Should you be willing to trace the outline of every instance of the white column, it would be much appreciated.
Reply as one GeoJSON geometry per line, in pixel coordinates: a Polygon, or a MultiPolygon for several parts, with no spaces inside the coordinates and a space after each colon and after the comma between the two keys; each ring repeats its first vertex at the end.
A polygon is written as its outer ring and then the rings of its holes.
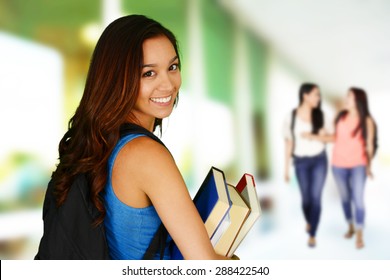
{"type": "Polygon", "coordinates": [[[190,84],[191,94],[193,97],[197,97],[201,98],[206,96],[206,92],[204,73],[204,67],[203,40],[202,27],[200,5],[200,1],[196,0],[189,0],[188,3],[187,14],[188,12],[188,23],[189,28],[188,32],[189,36],[189,58],[190,84]]]}
{"type": "Polygon", "coordinates": [[[255,157],[254,134],[252,114],[252,106],[250,81],[250,67],[248,53],[248,47],[246,43],[244,31],[242,24],[238,21],[235,24],[234,34],[235,36],[235,44],[234,77],[234,102],[237,150],[237,158],[239,170],[238,171],[239,173],[246,172],[254,174],[255,172],[255,157]]]}
{"type": "Polygon", "coordinates": [[[205,70],[204,65],[203,40],[200,2],[199,0],[189,0],[187,8],[189,30],[188,28],[189,55],[188,57],[189,61],[187,62],[190,66],[188,70],[189,72],[189,88],[190,96],[193,102],[193,109],[192,111],[194,115],[190,118],[195,121],[189,125],[193,126],[192,133],[192,139],[194,170],[194,185],[198,187],[206,175],[207,169],[211,167],[205,167],[202,161],[202,153],[206,152],[205,147],[202,147],[200,139],[205,136],[202,133],[202,123],[198,121],[200,112],[201,103],[206,95],[206,86],[204,74],[205,70]]]}
{"type": "Polygon", "coordinates": [[[104,27],[106,26],[116,19],[122,16],[123,14],[121,6],[121,0],[102,0],[102,22],[104,27]]]}

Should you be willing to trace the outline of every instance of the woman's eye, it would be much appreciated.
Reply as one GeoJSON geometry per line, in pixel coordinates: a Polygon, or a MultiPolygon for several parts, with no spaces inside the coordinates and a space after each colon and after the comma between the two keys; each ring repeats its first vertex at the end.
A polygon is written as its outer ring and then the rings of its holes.
{"type": "Polygon", "coordinates": [[[146,77],[151,77],[155,75],[155,72],[153,71],[148,71],[146,72],[141,76],[146,77]]]}
{"type": "Polygon", "coordinates": [[[172,64],[169,69],[169,70],[173,71],[178,69],[178,64],[172,64]]]}

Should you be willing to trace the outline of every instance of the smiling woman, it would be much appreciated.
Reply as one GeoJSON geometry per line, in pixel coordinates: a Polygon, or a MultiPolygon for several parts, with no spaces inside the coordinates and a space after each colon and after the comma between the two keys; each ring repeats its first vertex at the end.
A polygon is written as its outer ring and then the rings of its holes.
{"type": "Polygon", "coordinates": [[[59,144],[60,162],[52,177],[54,185],[57,207],[61,207],[67,199],[73,180],[80,174],[86,174],[90,193],[90,199],[101,215],[95,220],[95,225],[104,225],[110,259],[141,259],[147,256],[153,258],[170,259],[170,244],[174,241],[186,259],[227,259],[216,254],[213,248],[204,225],[194,205],[180,173],[170,153],[152,133],[161,124],[162,120],[170,115],[176,102],[181,84],[180,60],[175,36],[158,22],[141,15],[131,15],[117,19],[106,28],[98,41],[92,58],[83,96],[74,116],[70,119],[69,128],[59,144]],[[170,234],[162,243],[161,251],[149,256],[146,252],[157,231],[158,233],[162,223],[170,234]],[[131,133],[121,134],[125,125],[135,128],[131,133]]]}
{"type": "Polygon", "coordinates": [[[150,38],[143,43],[144,63],[142,67],[142,76],[140,84],[140,90],[138,99],[135,105],[134,113],[138,120],[142,120],[144,127],[152,130],[156,119],[162,119],[170,115],[181,85],[181,77],[179,67],[179,59],[174,47],[168,38],[164,36],[158,36],[160,37],[150,38]]]}

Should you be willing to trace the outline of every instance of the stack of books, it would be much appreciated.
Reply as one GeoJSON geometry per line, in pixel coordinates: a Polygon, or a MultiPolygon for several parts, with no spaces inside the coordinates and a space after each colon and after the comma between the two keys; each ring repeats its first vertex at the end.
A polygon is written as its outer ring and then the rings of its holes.
{"type": "MultiPolygon", "coordinates": [[[[261,215],[261,209],[255,186],[255,181],[253,176],[249,174],[244,174],[236,186],[226,183],[224,172],[212,166],[204,181],[193,199],[195,205],[204,223],[212,244],[217,254],[229,257],[231,257],[254,224],[261,215]]],[[[184,258],[175,244],[172,249],[172,259],[182,260],[184,258]]]]}

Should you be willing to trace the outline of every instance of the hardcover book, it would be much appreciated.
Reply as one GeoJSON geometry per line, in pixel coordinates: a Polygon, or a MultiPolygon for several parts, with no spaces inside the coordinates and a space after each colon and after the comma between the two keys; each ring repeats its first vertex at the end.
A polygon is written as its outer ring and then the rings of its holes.
{"type": "MultiPolygon", "coordinates": [[[[231,208],[232,202],[231,202],[228,189],[223,171],[216,168],[212,167],[195,196],[193,200],[196,207],[204,223],[212,244],[214,245],[218,242],[225,230],[229,227],[230,223],[229,209],[231,208]]],[[[176,259],[179,260],[184,258],[175,244],[172,249],[172,259],[176,259]]]]}
{"type": "MultiPolygon", "coordinates": [[[[245,173],[235,187],[226,183],[224,172],[214,167],[212,167],[195,196],[193,201],[204,223],[212,244],[217,254],[223,255],[228,257],[232,256],[261,214],[261,209],[255,186],[254,176],[245,173]]],[[[173,243],[171,259],[182,260],[183,257],[176,245],[173,243]]]]}
{"type": "Polygon", "coordinates": [[[232,256],[245,237],[251,229],[256,221],[261,215],[261,208],[258,196],[256,190],[255,185],[255,181],[253,176],[249,174],[244,174],[236,186],[236,190],[240,193],[242,197],[250,208],[250,213],[244,223],[232,245],[227,255],[228,257],[232,256]]]}
{"type": "Polygon", "coordinates": [[[228,188],[230,197],[232,201],[232,205],[229,211],[230,221],[231,221],[229,227],[224,231],[222,235],[218,241],[214,246],[216,253],[224,256],[228,256],[229,251],[237,237],[237,236],[244,224],[251,210],[243,198],[234,186],[228,184],[228,188]]]}

